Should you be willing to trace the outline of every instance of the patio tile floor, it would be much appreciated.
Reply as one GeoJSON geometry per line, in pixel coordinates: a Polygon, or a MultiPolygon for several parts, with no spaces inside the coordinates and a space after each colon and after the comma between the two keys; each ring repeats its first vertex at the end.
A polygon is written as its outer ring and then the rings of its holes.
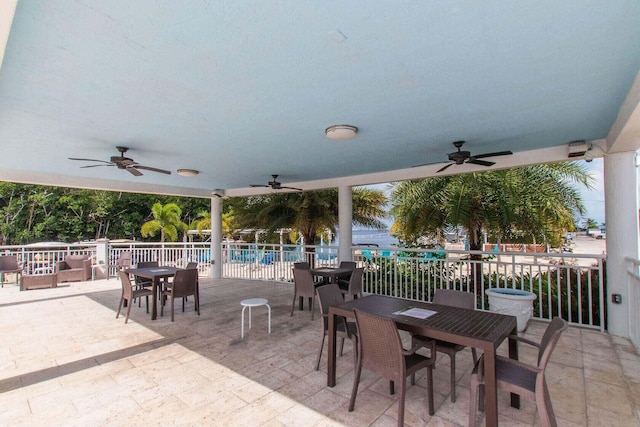
{"type": "MultiPolygon", "coordinates": [[[[300,426],[396,426],[397,398],[389,395],[387,382],[364,370],[354,413],[347,412],[353,376],[351,342],[345,343],[345,355],[338,359],[338,382],[335,388],[326,387],[326,343],[320,371],[314,371],[321,330],[319,315],[311,322],[309,311],[296,311],[290,318],[292,291],[290,285],[261,282],[201,279],[201,317],[195,314],[191,298],[182,314],[180,302],[176,302],[176,320],[173,324],[168,313],[154,322],[136,303],[126,326],[123,317],[114,319],[121,291],[118,279],[62,284],[57,288],[19,292],[15,284],[0,289],[0,320],[2,339],[0,346],[0,425],[193,425],[300,426]],[[266,308],[254,307],[252,328],[240,339],[241,299],[267,297],[272,308],[272,333],[268,335],[266,308]]],[[[596,331],[570,328],[561,338],[548,369],[548,381],[559,426],[640,426],[640,360],[629,340],[596,331]]],[[[457,402],[450,402],[448,357],[440,357],[434,372],[436,415],[429,417],[426,407],[424,379],[419,376],[417,385],[408,389],[405,422],[408,426],[460,426],[468,424],[470,350],[457,356],[457,402]]],[[[507,393],[499,393],[500,425],[539,426],[535,405],[525,399],[520,410],[509,408],[507,393]]],[[[533,321],[525,335],[538,341],[546,325],[533,321]]],[[[535,352],[521,345],[521,360],[534,361],[535,352]]]]}

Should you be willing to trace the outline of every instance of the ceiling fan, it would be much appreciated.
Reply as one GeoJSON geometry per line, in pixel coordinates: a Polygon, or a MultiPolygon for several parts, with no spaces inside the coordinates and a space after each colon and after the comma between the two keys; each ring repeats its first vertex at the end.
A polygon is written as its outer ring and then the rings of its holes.
{"type": "Polygon", "coordinates": [[[510,151],[505,151],[488,153],[472,156],[469,151],[462,151],[461,148],[466,141],[456,141],[452,143],[457,149],[457,151],[448,154],[448,159],[452,162],[439,169],[436,173],[442,172],[454,164],[459,165],[465,163],[481,165],[488,167],[493,165],[496,163],[479,159],[514,154],[510,151]]]}
{"type": "Polygon", "coordinates": [[[279,175],[275,174],[271,176],[273,179],[266,184],[253,184],[249,186],[252,187],[270,187],[274,190],[289,189],[297,191],[303,191],[302,189],[293,187],[285,186],[282,185],[281,182],[277,181],[277,179],[279,175]]]}
{"type": "Polygon", "coordinates": [[[70,160],[81,161],[99,162],[100,164],[81,166],[81,168],[88,168],[102,166],[116,166],[120,169],[126,170],[134,176],[140,176],[144,175],[139,170],[146,170],[166,174],[171,174],[171,172],[167,170],[141,165],[130,158],[123,156],[128,151],[129,147],[116,146],[116,149],[120,152],[120,156],[112,156],[109,161],[95,159],[77,158],[69,158],[70,160]]]}

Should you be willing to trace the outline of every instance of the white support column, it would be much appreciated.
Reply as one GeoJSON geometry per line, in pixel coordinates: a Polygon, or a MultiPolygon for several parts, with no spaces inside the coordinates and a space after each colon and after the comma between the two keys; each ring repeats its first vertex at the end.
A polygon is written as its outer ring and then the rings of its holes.
{"type": "Polygon", "coordinates": [[[340,186],[338,189],[338,204],[339,226],[339,237],[338,260],[341,261],[353,261],[351,246],[352,248],[352,187],[348,186],[340,186]]]}
{"type": "Polygon", "coordinates": [[[637,310],[637,307],[630,307],[626,266],[625,257],[639,258],[640,249],[638,207],[638,176],[636,164],[636,152],[631,151],[608,154],[604,159],[605,207],[607,243],[607,295],[605,295],[607,307],[608,329],[611,334],[625,337],[629,337],[629,309],[637,310]],[[622,298],[622,304],[612,303],[611,294],[620,294],[622,298]]]}
{"type": "Polygon", "coordinates": [[[221,246],[222,240],[222,199],[214,195],[211,198],[211,232],[210,249],[211,253],[210,278],[222,278],[222,269],[223,263],[221,246]]]}

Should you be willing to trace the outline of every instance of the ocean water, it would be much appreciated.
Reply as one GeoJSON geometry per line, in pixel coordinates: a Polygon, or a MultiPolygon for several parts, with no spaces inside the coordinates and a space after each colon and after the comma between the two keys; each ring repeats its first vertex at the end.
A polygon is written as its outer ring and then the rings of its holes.
{"type": "MultiPolygon", "coordinates": [[[[352,232],[352,242],[354,245],[361,244],[368,244],[377,245],[382,248],[395,247],[394,245],[398,245],[399,241],[395,238],[389,235],[389,230],[370,230],[354,229],[352,232]]],[[[335,240],[330,244],[334,246],[339,244],[339,240],[337,235],[335,240]]]]}

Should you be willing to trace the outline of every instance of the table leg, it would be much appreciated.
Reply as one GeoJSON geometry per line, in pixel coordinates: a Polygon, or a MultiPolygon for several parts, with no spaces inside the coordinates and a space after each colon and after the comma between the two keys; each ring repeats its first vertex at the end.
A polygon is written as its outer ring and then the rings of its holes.
{"type": "MultiPolygon", "coordinates": [[[[518,360],[519,356],[518,351],[518,341],[509,337],[508,341],[509,349],[509,357],[512,359],[518,360]]],[[[520,396],[515,393],[510,393],[510,399],[511,407],[518,409],[520,409],[520,396]]],[[[517,330],[513,330],[512,335],[517,334],[517,330]]]]}
{"type": "Polygon", "coordinates": [[[157,277],[153,279],[152,286],[152,296],[153,300],[152,305],[152,315],[151,320],[156,320],[157,316],[157,308],[158,294],[159,280],[161,280],[157,277]]]}
{"type": "Polygon", "coordinates": [[[485,349],[484,354],[485,384],[485,400],[486,422],[487,427],[498,426],[497,388],[496,373],[496,356],[495,347],[489,350],[485,349]]]}
{"type": "Polygon", "coordinates": [[[336,316],[330,312],[328,318],[328,364],[327,385],[330,387],[334,387],[336,383],[336,316]]]}

